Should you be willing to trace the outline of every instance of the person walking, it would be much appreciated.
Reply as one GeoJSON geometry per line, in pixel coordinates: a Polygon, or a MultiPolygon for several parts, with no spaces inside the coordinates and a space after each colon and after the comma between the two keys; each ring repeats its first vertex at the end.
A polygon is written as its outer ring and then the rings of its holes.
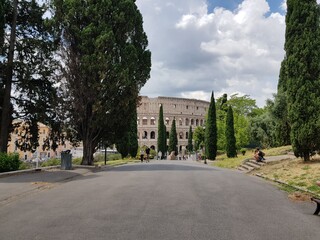
{"type": "Polygon", "coordinates": [[[146,162],[149,162],[150,153],[150,149],[149,146],[146,150],[146,162]]]}
{"type": "Polygon", "coordinates": [[[142,148],[140,151],[140,158],[141,162],[143,162],[144,156],[144,151],[142,148]]]}

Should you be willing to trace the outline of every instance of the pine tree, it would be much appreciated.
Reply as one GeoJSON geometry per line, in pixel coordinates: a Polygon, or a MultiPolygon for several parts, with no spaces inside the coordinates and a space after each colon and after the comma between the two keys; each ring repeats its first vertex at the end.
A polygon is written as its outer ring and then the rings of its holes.
{"type": "Polygon", "coordinates": [[[161,105],[159,110],[158,125],[158,133],[157,144],[157,148],[158,152],[161,151],[163,157],[166,151],[166,143],[165,128],[163,116],[163,106],[161,105]]]}
{"type": "Polygon", "coordinates": [[[193,138],[192,126],[190,125],[188,136],[188,144],[187,149],[190,154],[193,150],[193,146],[192,142],[193,138]]]}
{"type": "Polygon", "coordinates": [[[217,151],[217,134],[216,115],[216,110],[215,103],[214,94],[212,91],[211,99],[208,112],[208,118],[206,122],[205,137],[205,146],[206,158],[211,160],[215,160],[217,151]]]}
{"type": "Polygon", "coordinates": [[[173,151],[174,151],[176,156],[178,153],[177,143],[178,144],[177,134],[175,121],[175,117],[172,122],[172,124],[169,137],[169,146],[168,148],[169,154],[173,151]]]}
{"type": "Polygon", "coordinates": [[[299,157],[303,157],[305,161],[309,161],[311,152],[320,149],[320,124],[319,120],[320,104],[320,70],[319,61],[320,55],[319,32],[319,12],[316,0],[287,0],[286,30],[285,48],[286,54],[286,75],[285,83],[288,111],[288,117],[291,128],[291,140],[295,156],[299,157]]]}
{"type": "Polygon", "coordinates": [[[164,127],[163,136],[164,136],[163,138],[164,142],[163,144],[164,148],[164,152],[162,154],[163,158],[166,157],[168,149],[168,140],[167,133],[167,129],[165,125],[163,125],[164,127]]]}
{"type": "Polygon", "coordinates": [[[231,106],[229,106],[226,119],[226,133],[225,131],[226,139],[226,152],[228,157],[231,158],[237,157],[236,145],[236,141],[234,128],[234,124],[233,111],[231,106]]]}

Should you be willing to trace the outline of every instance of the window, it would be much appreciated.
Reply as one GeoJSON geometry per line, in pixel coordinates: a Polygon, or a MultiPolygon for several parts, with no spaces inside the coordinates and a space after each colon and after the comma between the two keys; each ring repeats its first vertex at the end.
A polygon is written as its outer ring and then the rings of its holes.
{"type": "Polygon", "coordinates": [[[179,134],[179,139],[183,139],[183,133],[181,131],[179,134]]]}
{"type": "Polygon", "coordinates": [[[189,120],[190,119],[186,118],[185,123],[186,126],[189,126],[189,120]]]}
{"type": "Polygon", "coordinates": [[[197,105],[196,109],[198,110],[199,108],[197,105]]]}
{"type": "Polygon", "coordinates": [[[182,126],[182,119],[180,117],[179,121],[179,125],[182,126]]]}
{"type": "Polygon", "coordinates": [[[143,117],[142,121],[142,125],[147,125],[147,118],[145,117],[143,117]]]}
{"type": "Polygon", "coordinates": [[[203,119],[201,119],[200,122],[200,126],[203,126],[203,119]]]}
{"type": "Polygon", "coordinates": [[[187,109],[190,107],[187,105],[186,108],[187,109]]]}
{"type": "Polygon", "coordinates": [[[147,139],[148,138],[147,135],[147,131],[144,131],[144,133],[142,139],[147,139]]]}
{"type": "Polygon", "coordinates": [[[150,125],[155,125],[155,119],[156,118],[152,117],[151,116],[150,125]]]}
{"type": "Polygon", "coordinates": [[[153,139],[155,139],[155,132],[153,130],[150,134],[150,138],[153,139]]]}
{"type": "Polygon", "coordinates": [[[196,119],[196,126],[199,126],[199,121],[200,120],[196,119]]]}
{"type": "Polygon", "coordinates": [[[194,125],[194,119],[191,119],[191,125],[194,125]]]}
{"type": "Polygon", "coordinates": [[[168,117],[166,117],[165,122],[166,125],[169,125],[170,123],[170,121],[168,117]]]}
{"type": "Polygon", "coordinates": [[[186,132],[186,139],[188,139],[188,132],[186,132]]]}

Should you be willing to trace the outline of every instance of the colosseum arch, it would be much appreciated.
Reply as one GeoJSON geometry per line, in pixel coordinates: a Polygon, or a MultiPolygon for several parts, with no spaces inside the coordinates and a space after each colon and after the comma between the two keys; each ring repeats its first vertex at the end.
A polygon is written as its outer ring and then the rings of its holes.
{"type": "Polygon", "coordinates": [[[196,119],[196,126],[199,126],[199,119],[196,119]]]}
{"type": "Polygon", "coordinates": [[[183,132],[180,132],[179,135],[179,139],[183,139],[183,132]]]}
{"type": "Polygon", "coordinates": [[[191,126],[195,125],[194,124],[194,119],[191,119],[191,126]]]}
{"type": "Polygon", "coordinates": [[[167,116],[165,119],[165,125],[169,125],[170,124],[170,120],[167,116]]]}
{"type": "Polygon", "coordinates": [[[186,118],[185,121],[185,125],[188,126],[189,126],[189,118],[186,118]]]}
{"type": "Polygon", "coordinates": [[[183,124],[183,122],[181,118],[179,118],[179,126],[182,126],[183,124]]]}
{"type": "Polygon", "coordinates": [[[200,126],[203,126],[203,119],[201,119],[200,122],[200,126]]]}
{"type": "Polygon", "coordinates": [[[143,134],[142,139],[148,139],[148,135],[147,131],[144,131],[143,134]]]}
{"type": "Polygon", "coordinates": [[[153,131],[151,131],[150,135],[150,139],[155,139],[155,132],[153,131]]]}

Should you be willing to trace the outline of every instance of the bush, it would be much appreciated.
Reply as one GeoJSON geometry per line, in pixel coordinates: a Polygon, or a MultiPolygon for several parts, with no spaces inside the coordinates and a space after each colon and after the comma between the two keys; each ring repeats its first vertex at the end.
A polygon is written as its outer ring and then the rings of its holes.
{"type": "Polygon", "coordinates": [[[72,164],[77,165],[81,165],[82,159],[83,158],[75,158],[73,159],[72,160],[72,164]]]}
{"type": "Polygon", "coordinates": [[[33,165],[31,163],[22,161],[20,163],[19,170],[24,170],[33,168],[33,165]]]}
{"type": "Polygon", "coordinates": [[[0,172],[3,172],[14,171],[18,170],[21,162],[19,159],[19,155],[17,154],[12,154],[0,153],[0,172]]]}
{"type": "Polygon", "coordinates": [[[41,163],[40,166],[43,167],[54,166],[61,165],[61,160],[59,159],[50,159],[46,161],[41,163]]]}
{"type": "MultiPolygon", "coordinates": [[[[122,159],[121,154],[119,153],[115,153],[117,154],[107,154],[107,161],[112,160],[110,161],[114,160],[118,160],[122,159]]],[[[105,157],[104,153],[98,153],[100,154],[96,154],[94,157],[94,162],[104,162],[105,158],[105,157]]],[[[80,162],[81,164],[81,161],[80,162]]]]}
{"type": "Polygon", "coordinates": [[[240,152],[243,154],[241,155],[245,155],[245,154],[247,150],[246,148],[242,148],[241,150],[240,148],[240,152]]]}

